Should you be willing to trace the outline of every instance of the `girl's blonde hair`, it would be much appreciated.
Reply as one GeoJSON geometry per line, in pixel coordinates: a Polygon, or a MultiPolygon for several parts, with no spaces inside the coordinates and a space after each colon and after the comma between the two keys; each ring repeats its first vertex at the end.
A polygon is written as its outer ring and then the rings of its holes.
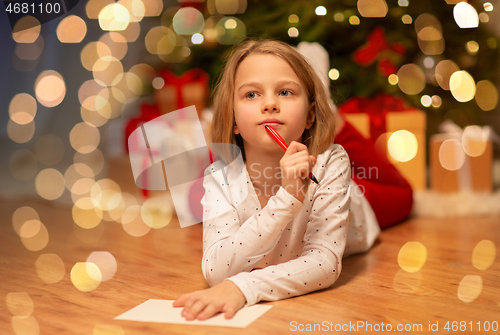
{"type": "MultiPolygon", "coordinates": [[[[211,143],[229,143],[237,145],[240,149],[245,160],[245,153],[241,136],[234,134],[233,129],[235,122],[233,107],[234,103],[234,90],[235,76],[239,65],[245,58],[254,53],[259,54],[271,54],[280,57],[290,65],[298,77],[305,89],[309,104],[314,102],[315,120],[311,128],[305,130],[301,140],[308,148],[310,154],[316,157],[332,143],[334,138],[335,120],[333,112],[334,108],[333,103],[329,98],[329,93],[311,65],[305,60],[301,54],[292,47],[284,42],[273,40],[247,40],[236,47],[226,61],[224,69],[219,79],[213,99],[213,119],[211,129],[211,143]]],[[[222,154],[223,160],[226,155],[222,154]]]]}

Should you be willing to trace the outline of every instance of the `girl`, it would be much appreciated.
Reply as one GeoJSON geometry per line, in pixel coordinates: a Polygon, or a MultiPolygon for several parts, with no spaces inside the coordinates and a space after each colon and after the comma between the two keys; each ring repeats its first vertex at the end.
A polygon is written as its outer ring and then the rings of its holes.
{"type": "Polygon", "coordinates": [[[207,174],[204,181],[205,194],[202,200],[204,218],[202,271],[211,288],[183,295],[173,303],[175,307],[183,307],[182,315],[188,320],[204,320],[220,312],[230,319],[245,304],[252,305],[262,300],[272,301],[292,297],[327,288],[333,284],[340,274],[342,257],[367,250],[371,247],[380,230],[374,213],[361,190],[351,179],[349,156],[341,145],[332,143],[336,128],[333,106],[321,81],[313,69],[295,49],[284,43],[270,40],[258,41],[251,40],[241,44],[227,61],[214,98],[212,132],[212,143],[231,143],[239,146],[245,165],[244,172],[226,182],[215,174],[207,174]],[[266,125],[271,126],[281,135],[289,146],[285,153],[265,129],[266,125]],[[248,187],[248,195],[242,203],[234,203],[229,193],[248,187]],[[214,217],[207,214],[228,206],[232,209],[214,217]],[[307,178],[311,171],[320,182],[317,186],[307,178]]]}

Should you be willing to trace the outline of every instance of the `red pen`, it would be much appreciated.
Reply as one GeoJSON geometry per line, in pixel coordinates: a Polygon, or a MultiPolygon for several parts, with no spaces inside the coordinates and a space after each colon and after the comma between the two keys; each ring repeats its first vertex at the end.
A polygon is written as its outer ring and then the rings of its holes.
{"type": "MultiPolygon", "coordinates": [[[[266,125],[265,128],[267,131],[276,142],[286,151],[288,148],[287,144],[286,143],[276,130],[270,126],[266,125]]],[[[310,171],[309,177],[312,181],[319,185],[319,182],[314,175],[310,171]]]]}

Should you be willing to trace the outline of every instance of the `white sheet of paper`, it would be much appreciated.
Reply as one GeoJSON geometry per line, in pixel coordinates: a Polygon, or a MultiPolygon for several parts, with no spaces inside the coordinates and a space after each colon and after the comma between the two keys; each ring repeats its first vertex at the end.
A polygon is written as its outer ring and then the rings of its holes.
{"type": "Polygon", "coordinates": [[[270,309],[273,305],[259,305],[245,306],[236,313],[232,319],[225,319],[224,313],[219,314],[209,319],[201,321],[197,320],[188,321],[181,315],[182,307],[173,307],[173,300],[167,300],[151,299],[114,318],[117,320],[123,320],[147,322],[183,324],[211,326],[218,326],[244,328],[254,321],[270,309]]]}

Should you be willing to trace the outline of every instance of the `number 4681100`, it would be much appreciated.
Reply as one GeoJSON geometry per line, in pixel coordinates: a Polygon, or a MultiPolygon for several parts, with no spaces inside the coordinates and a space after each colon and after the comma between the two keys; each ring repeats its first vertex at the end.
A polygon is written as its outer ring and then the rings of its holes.
{"type": "Polygon", "coordinates": [[[19,14],[21,13],[26,14],[41,14],[45,13],[49,14],[54,13],[58,14],[61,10],[61,4],[56,2],[57,3],[51,4],[53,3],[48,2],[44,4],[41,3],[37,5],[33,3],[28,3],[14,2],[16,3],[9,2],[6,7],[6,12],[10,13],[19,14]]]}

